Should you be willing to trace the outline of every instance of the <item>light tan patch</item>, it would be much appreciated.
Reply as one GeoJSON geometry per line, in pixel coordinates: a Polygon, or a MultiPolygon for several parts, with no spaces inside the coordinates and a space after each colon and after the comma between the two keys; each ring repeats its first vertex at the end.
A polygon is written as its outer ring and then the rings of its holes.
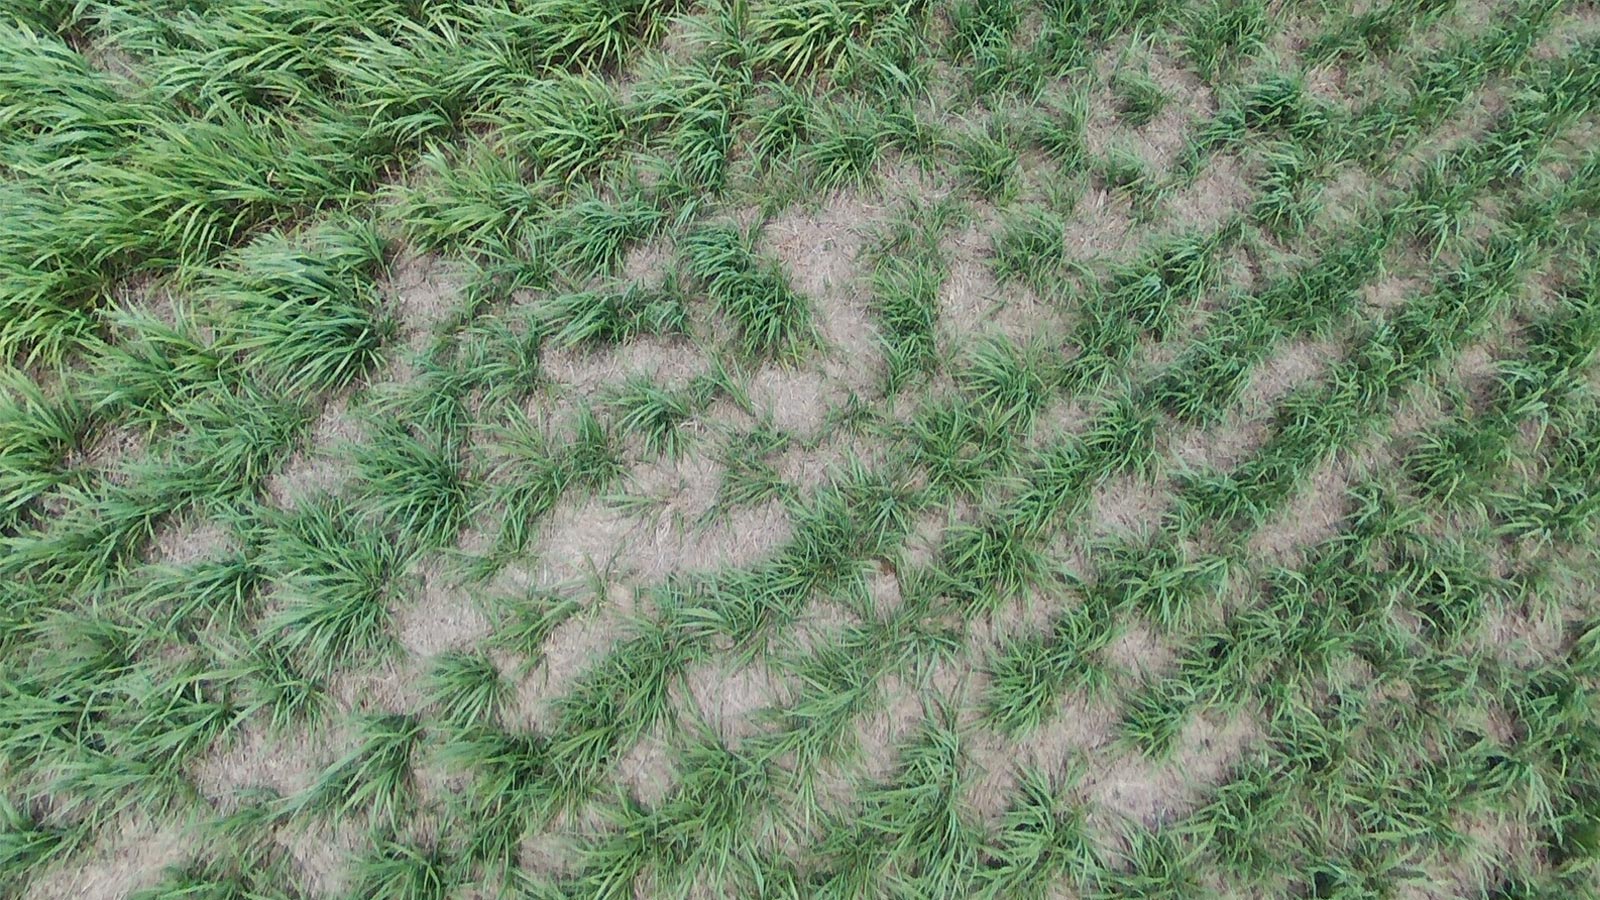
{"type": "Polygon", "coordinates": [[[649,337],[642,337],[614,347],[566,349],[547,345],[541,356],[541,367],[544,374],[563,388],[566,402],[575,397],[593,401],[606,399],[605,392],[634,375],[643,375],[663,390],[681,388],[706,369],[703,358],[697,350],[684,341],[649,337]]]}
{"type": "Polygon", "coordinates": [[[240,549],[230,529],[209,519],[186,516],[177,521],[165,521],[158,526],[150,550],[150,561],[179,566],[184,566],[205,560],[219,559],[240,549]]]}
{"type": "Polygon", "coordinates": [[[148,442],[144,433],[123,425],[107,428],[95,429],[81,449],[69,453],[65,461],[65,466],[70,469],[91,469],[97,471],[108,481],[115,484],[123,484],[129,480],[123,468],[124,464],[147,456],[148,442]]]}
{"type": "Polygon", "coordinates": [[[1091,756],[1083,783],[1086,794],[1106,811],[1138,821],[1150,827],[1179,820],[1201,799],[1207,789],[1217,784],[1259,738],[1259,726],[1247,716],[1235,716],[1220,723],[1203,714],[1192,717],[1174,742],[1174,756],[1163,764],[1154,763],[1137,753],[1091,756]]]}
{"type": "Polygon", "coordinates": [[[758,732],[756,714],[761,710],[776,707],[782,703],[779,688],[770,669],[758,663],[730,669],[723,662],[692,666],[686,677],[687,688],[694,703],[721,739],[731,747],[736,747],[740,741],[758,732]]]}
{"type": "Polygon", "coordinates": [[[641,585],[659,582],[671,573],[751,564],[770,555],[790,534],[788,518],[779,503],[729,510],[706,524],[699,520],[714,505],[722,468],[702,454],[675,461],[664,459],[643,464],[628,475],[628,494],[655,499],[654,508],[638,513],[622,510],[609,498],[589,498],[577,504],[562,503],[553,513],[534,544],[541,567],[538,583],[549,584],[584,578],[599,570],[641,585]]]}
{"type": "Polygon", "coordinates": [[[431,253],[419,254],[407,249],[396,256],[390,263],[387,274],[378,280],[378,287],[389,311],[399,322],[402,335],[408,348],[414,352],[421,352],[426,348],[428,338],[457,311],[462,293],[462,279],[442,257],[431,253]]]}
{"type": "Polygon", "coordinates": [[[655,239],[631,245],[625,253],[620,272],[622,280],[630,282],[653,284],[659,281],[670,269],[674,256],[674,250],[670,243],[664,240],[655,239]]]}
{"type": "Polygon", "coordinates": [[[136,891],[150,887],[159,881],[165,868],[182,864],[195,854],[197,846],[181,826],[156,824],[139,817],[124,817],[99,830],[97,840],[86,849],[43,872],[28,884],[25,896],[33,900],[122,900],[136,891]]]}
{"type": "Polygon", "coordinates": [[[1088,263],[1101,259],[1124,255],[1137,245],[1134,223],[1128,214],[1126,204],[1119,202],[1111,192],[1098,187],[1092,187],[1084,192],[1066,221],[1065,244],[1068,259],[1088,263]]]}
{"type": "Polygon", "coordinates": [[[677,769],[670,747],[656,728],[647,733],[629,749],[617,762],[617,778],[636,800],[648,807],[655,807],[665,798],[677,780],[677,769]]]}
{"type": "Polygon", "coordinates": [[[1337,458],[1324,464],[1286,504],[1284,508],[1251,535],[1248,546],[1251,553],[1276,564],[1293,565],[1305,551],[1330,538],[1336,533],[1348,510],[1346,491],[1350,483],[1349,461],[1337,458]]]}
{"type": "Polygon", "coordinates": [[[1187,432],[1178,443],[1175,453],[1181,467],[1191,472],[1230,471],[1262,445],[1271,432],[1264,420],[1247,418],[1232,414],[1215,426],[1204,430],[1187,432]]]}
{"type": "Polygon", "coordinates": [[[514,701],[505,717],[511,724],[550,727],[554,721],[553,699],[565,695],[583,673],[606,658],[629,633],[629,619],[637,615],[636,598],[632,590],[621,585],[610,585],[607,591],[607,602],[595,603],[563,621],[545,638],[537,668],[526,677],[517,680],[514,701]]]}
{"type": "Polygon", "coordinates": [[[370,848],[368,842],[357,829],[342,825],[317,825],[302,829],[292,828],[283,830],[279,836],[292,862],[294,887],[306,897],[344,897],[351,886],[351,869],[354,862],[370,848]]]}
{"type": "Polygon", "coordinates": [[[309,788],[322,768],[308,751],[303,737],[274,737],[260,721],[245,723],[227,746],[214,746],[196,760],[189,771],[199,793],[219,809],[227,810],[238,792],[255,788],[268,788],[285,797],[294,796],[309,788]]]}
{"type": "Polygon", "coordinates": [[[1043,335],[1057,335],[1066,329],[1058,308],[1039,298],[1030,288],[1018,283],[998,284],[990,266],[993,237],[1001,227],[998,213],[984,206],[965,228],[948,236],[942,246],[949,271],[938,292],[938,328],[948,345],[960,347],[970,343],[976,335],[1000,334],[1021,346],[1043,335]]]}
{"type": "Polygon", "coordinates": [[[1243,165],[1236,156],[1228,155],[1213,159],[1195,183],[1175,192],[1164,204],[1166,218],[1187,230],[1211,230],[1217,228],[1231,215],[1242,211],[1250,204],[1256,194],[1245,173],[1243,165]]]}
{"type": "Polygon", "coordinates": [[[465,588],[445,572],[441,560],[434,555],[415,564],[412,572],[417,588],[395,614],[395,630],[400,642],[409,654],[420,660],[435,656],[445,651],[469,649],[490,633],[491,625],[465,588]]]}
{"type": "MultiPolygon", "coordinates": [[[[897,675],[889,675],[881,680],[879,689],[882,701],[877,710],[861,719],[855,732],[859,748],[858,762],[860,770],[868,780],[879,782],[887,780],[898,765],[898,748],[913,732],[924,718],[924,701],[918,688],[897,675]]],[[[834,786],[848,798],[855,792],[846,778],[834,786]]]]}
{"type": "MultiPolygon", "coordinates": [[[[758,370],[751,378],[746,389],[757,417],[770,416],[776,428],[805,436],[817,436],[829,411],[844,402],[848,393],[842,384],[823,372],[811,370],[795,370],[768,366],[758,370]]],[[[858,362],[866,363],[871,357],[858,357],[858,362]]]]}
{"type": "Polygon", "coordinates": [[[1142,622],[1136,620],[1124,624],[1114,640],[1106,647],[1105,654],[1111,664],[1137,680],[1146,680],[1171,668],[1176,658],[1174,650],[1162,636],[1142,622]]]}
{"type": "Polygon", "coordinates": [[[1168,497],[1165,488],[1143,479],[1128,475],[1117,475],[1103,482],[1094,489],[1092,508],[1094,528],[1097,533],[1128,536],[1152,533],[1159,529],[1168,505],[1168,497]]]}
{"type": "Polygon", "coordinates": [[[322,492],[335,493],[351,478],[350,464],[340,456],[339,447],[360,441],[363,431],[344,399],[336,397],[325,404],[305,436],[302,448],[289,455],[281,470],[265,479],[264,489],[269,502],[281,509],[293,509],[302,501],[322,492]]]}
{"type": "Polygon", "coordinates": [[[1280,345],[1275,352],[1253,369],[1249,382],[1239,397],[1239,407],[1248,412],[1257,412],[1272,408],[1292,390],[1324,375],[1332,364],[1343,357],[1342,344],[1332,340],[1301,339],[1280,345]]]}
{"type": "Polygon", "coordinates": [[[1361,296],[1364,309],[1368,314],[1381,313],[1385,315],[1394,315],[1408,303],[1427,294],[1431,285],[1425,274],[1434,268],[1434,264],[1411,248],[1392,253],[1385,263],[1385,271],[1375,279],[1362,287],[1361,296]]]}
{"type": "Polygon", "coordinates": [[[830,351],[824,370],[829,377],[858,391],[871,387],[879,378],[876,327],[869,308],[870,291],[866,283],[868,268],[859,257],[877,227],[888,217],[893,205],[877,196],[865,196],[853,191],[836,191],[816,204],[793,208],[767,219],[758,248],[784,263],[794,288],[810,300],[821,340],[830,351]]]}
{"type": "Polygon", "coordinates": [[[416,714],[427,705],[424,695],[425,675],[418,660],[410,658],[403,660],[388,660],[363,668],[335,673],[328,681],[328,692],[338,715],[353,711],[386,714],[416,714]]]}
{"type": "Polygon", "coordinates": [[[1019,761],[1046,773],[1060,773],[1070,770],[1077,759],[1103,756],[1115,740],[1115,730],[1120,717],[1117,707],[1103,699],[1093,698],[1080,692],[1070,692],[1061,698],[1056,707],[1039,726],[1014,740],[1014,751],[1019,761]]]}

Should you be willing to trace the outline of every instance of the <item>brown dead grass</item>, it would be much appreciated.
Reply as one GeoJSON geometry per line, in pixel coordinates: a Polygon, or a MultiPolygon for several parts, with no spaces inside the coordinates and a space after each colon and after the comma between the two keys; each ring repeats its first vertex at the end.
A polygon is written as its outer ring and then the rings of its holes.
{"type": "Polygon", "coordinates": [[[165,867],[181,864],[195,854],[196,845],[184,826],[175,824],[157,824],[142,817],[128,816],[100,830],[100,836],[91,846],[33,879],[26,886],[28,900],[122,900],[134,892],[155,885],[165,867]]]}

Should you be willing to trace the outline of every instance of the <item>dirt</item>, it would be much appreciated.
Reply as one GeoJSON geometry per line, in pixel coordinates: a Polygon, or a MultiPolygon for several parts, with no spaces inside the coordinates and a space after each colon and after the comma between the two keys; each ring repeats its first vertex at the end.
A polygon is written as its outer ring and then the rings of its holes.
{"type": "Polygon", "coordinates": [[[262,720],[246,722],[226,746],[211,748],[190,767],[189,774],[201,796],[219,811],[227,812],[235,809],[238,793],[266,787],[282,797],[293,796],[310,787],[325,763],[298,738],[271,734],[262,720]]]}
{"type": "Polygon", "coordinates": [[[582,578],[595,571],[609,572],[627,583],[642,586],[658,583],[675,571],[707,571],[721,567],[745,565],[771,554],[790,534],[786,511],[775,501],[751,508],[735,508],[707,523],[701,520],[715,502],[723,467],[705,456],[697,455],[676,462],[666,459],[643,463],[627,475],[622,491],[626,495],[653,499],[652,508],[634,512],[619,508],[613,497],[605,496],[560,503],[540,532],[533,552],[541,567],[539,582],[553,585],[582,578]]]}
{"type": "Polygon", "coordinates": [[[1065,232],[1066,255],[1068,260],[1081,263],[1090,263],[1096,260],[1125,256],[1141,243],[1136,235],[1136,224],[1126,205],[1111,192],[1099,187],[1090,187],[1079,199],[1067,221],[1065,232]]]}
{"type": "Polygon", "coordinates": [[[1061,333],[1065,328],[1057,307],[1041,300],[1031,289],[1018,283],[999,284],[991,269],[992,236],[999,227],[998,217],[990,210],[987,216],[980,212],[967,226],[946,238],[940,246],[948,264],[948,274],[938,292],[938,328],[943,346],[955,349],[973,346],[983,335],[998,334],[1018,344],[1026,344],[1038,336],[1061,333]]]}
{"type": "Polygon", "coordinates": [[[1091,504],[1094,533],[1121,538],[1130,538],[1158,531],[1170,502],[1169,492],[1162,485],[1130,475],[1116,475],[1104,482],[1095,489],[1091,504]]]}
{"type": "Polygon", "coordinates": [[[1345,356],[1344,343],[1333,339],[1307,339],[1301,338],[1281,344],[1252,371],[1250,380],[1240,395],[1238,406],[1247,414],[1261,414],[1269,412],[1292,391],[1301,386],[1318,381],[1327,373],[1331,364],[1345,356]]]}
{"type": "Polygon", "coordinates": [[[1174,192],[1163,204],[1163,218],[1185,230],[1207,232],[1217,229],[1233,215],[1243,213],[1255,199],[1256,193],[1243,163],[1235,156],[1222,156],[1210,160],[1196,181],[1174,192]]]}
{"type": "Polygon", "coordinates": [[[767,666],[757,663],[733,667],[724,661],[693,666],[686,677],[687,688],[694,708],[722,741],[735,750],[741,741],[761,731],[757,719],[758,712],[779,707],[783,704],[778,677],[767,666]]]}
{"type": "Polygon", "coordinates": [[[196,842],[182,825],[158,825],[144,818],[129,816],[101,829],[101,837],[66,863],[54,866],[26,884],[28,900],[110,900],[127,897],[136,891],[156,885],[165,867],[182,864],[196,852],[196,842]]]}
{"type": "Polygon", "coordinates": [[[281,509],[294,509],[301,502],[323,493],[337,493],[352,476],[351,464],[345,454],[347,447],[358,442],[364,434],[364,430],[344,399],[336,399],[325,404],[309,430],[302,438],[300,448],[290,453],[280,470],[266,479],[264,489],[268,502],[281,509]]]}
{"type": "Polygon", "coordinates": [[[868,193],[844,190],[767,218],[756,249],[783,263],[790,277],[791,286],[811,302],[819,331],[836,365],[829,374],[846,379],[859,390],[871,384],[872,368],[860,364],[876,356],[876,326],[868,308],[867,267],[860,257],[873,235],[894,211],[893,201],[876,191],[868,193]]]}
{"type": "Polygon", "coordinates": [[[427,341],[438,328],[447,323],[460,307],[465,279],[455,271],[455,265],[435,254],[415,252],[406,247],[388,262],[388,272],[378,280],[378,289],[387,313],[399,321],[402,341],[409,350],[419,354],[427,348],[427,341]]]}
{"type": "Polygon", "coordinates": [[[1208,788],[1218,784],[1260,738],[1258,725],[1243,715],[1221,720],[1204,715],[1192,718],[1172,744],[1175,748],[1171,757],[1157,763],[1135,752],[1091,754],[1087,759],[1087,770],[1082,783],[1084,792],[1102,813],[1134,819],[1149,827],[1181,820],[1205,795],[1208,788]]]}
{"type": "Polygon", "coordinates": [[[542,371],[553,383],[561,406],[570,408],[576,401],[604,401],[609,391],[631,376],[644,376],[659,388],[680,389],[709,368],[702,355],[683,340],[641,337],[615,347],[566,349],[549,346],[541,356],[542,371]]]}
{"type": "Polygon", "coordinates": [[[176,521],[166,520],[158,526],[148,551],[149,561],[174,566],[184,566],[203,561],[219,559],[239,551],[241,546],[231,530],[221,523],[190,514],[176,521]]]}
{"type": "Polygon", "coordinates": [[[395,610],[394,632],[408,655],[420,661],[451,650],[470,650],[490,634],[491,624],[468,587],[447,571],[442,558],[431,556],[418,561],[410,574],[417,586],[408,599],[395,610]]]}

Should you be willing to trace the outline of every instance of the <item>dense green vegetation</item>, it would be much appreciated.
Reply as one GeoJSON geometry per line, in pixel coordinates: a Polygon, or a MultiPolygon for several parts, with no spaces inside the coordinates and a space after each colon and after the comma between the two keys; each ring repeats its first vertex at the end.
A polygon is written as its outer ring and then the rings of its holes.
{"type": "Polygon", "coordinates": [[[1592,0],[1177,0],[289,0],[20,0],[0,18],[0,898],[788,898],[1600,898],[1600,10],[1592,0]]]}

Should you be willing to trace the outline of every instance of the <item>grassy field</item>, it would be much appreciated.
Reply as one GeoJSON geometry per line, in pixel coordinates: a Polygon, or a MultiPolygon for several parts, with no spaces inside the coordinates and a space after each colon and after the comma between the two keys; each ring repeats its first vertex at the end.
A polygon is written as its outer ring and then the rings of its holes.
{"type": "Polygon", "coordinates": [[[0,16],[0,897],[207,900],[558,898],[1549,898],[1600,898],[1600,8],[1594,0],[246,0],[10,0],[0,16]]]}

